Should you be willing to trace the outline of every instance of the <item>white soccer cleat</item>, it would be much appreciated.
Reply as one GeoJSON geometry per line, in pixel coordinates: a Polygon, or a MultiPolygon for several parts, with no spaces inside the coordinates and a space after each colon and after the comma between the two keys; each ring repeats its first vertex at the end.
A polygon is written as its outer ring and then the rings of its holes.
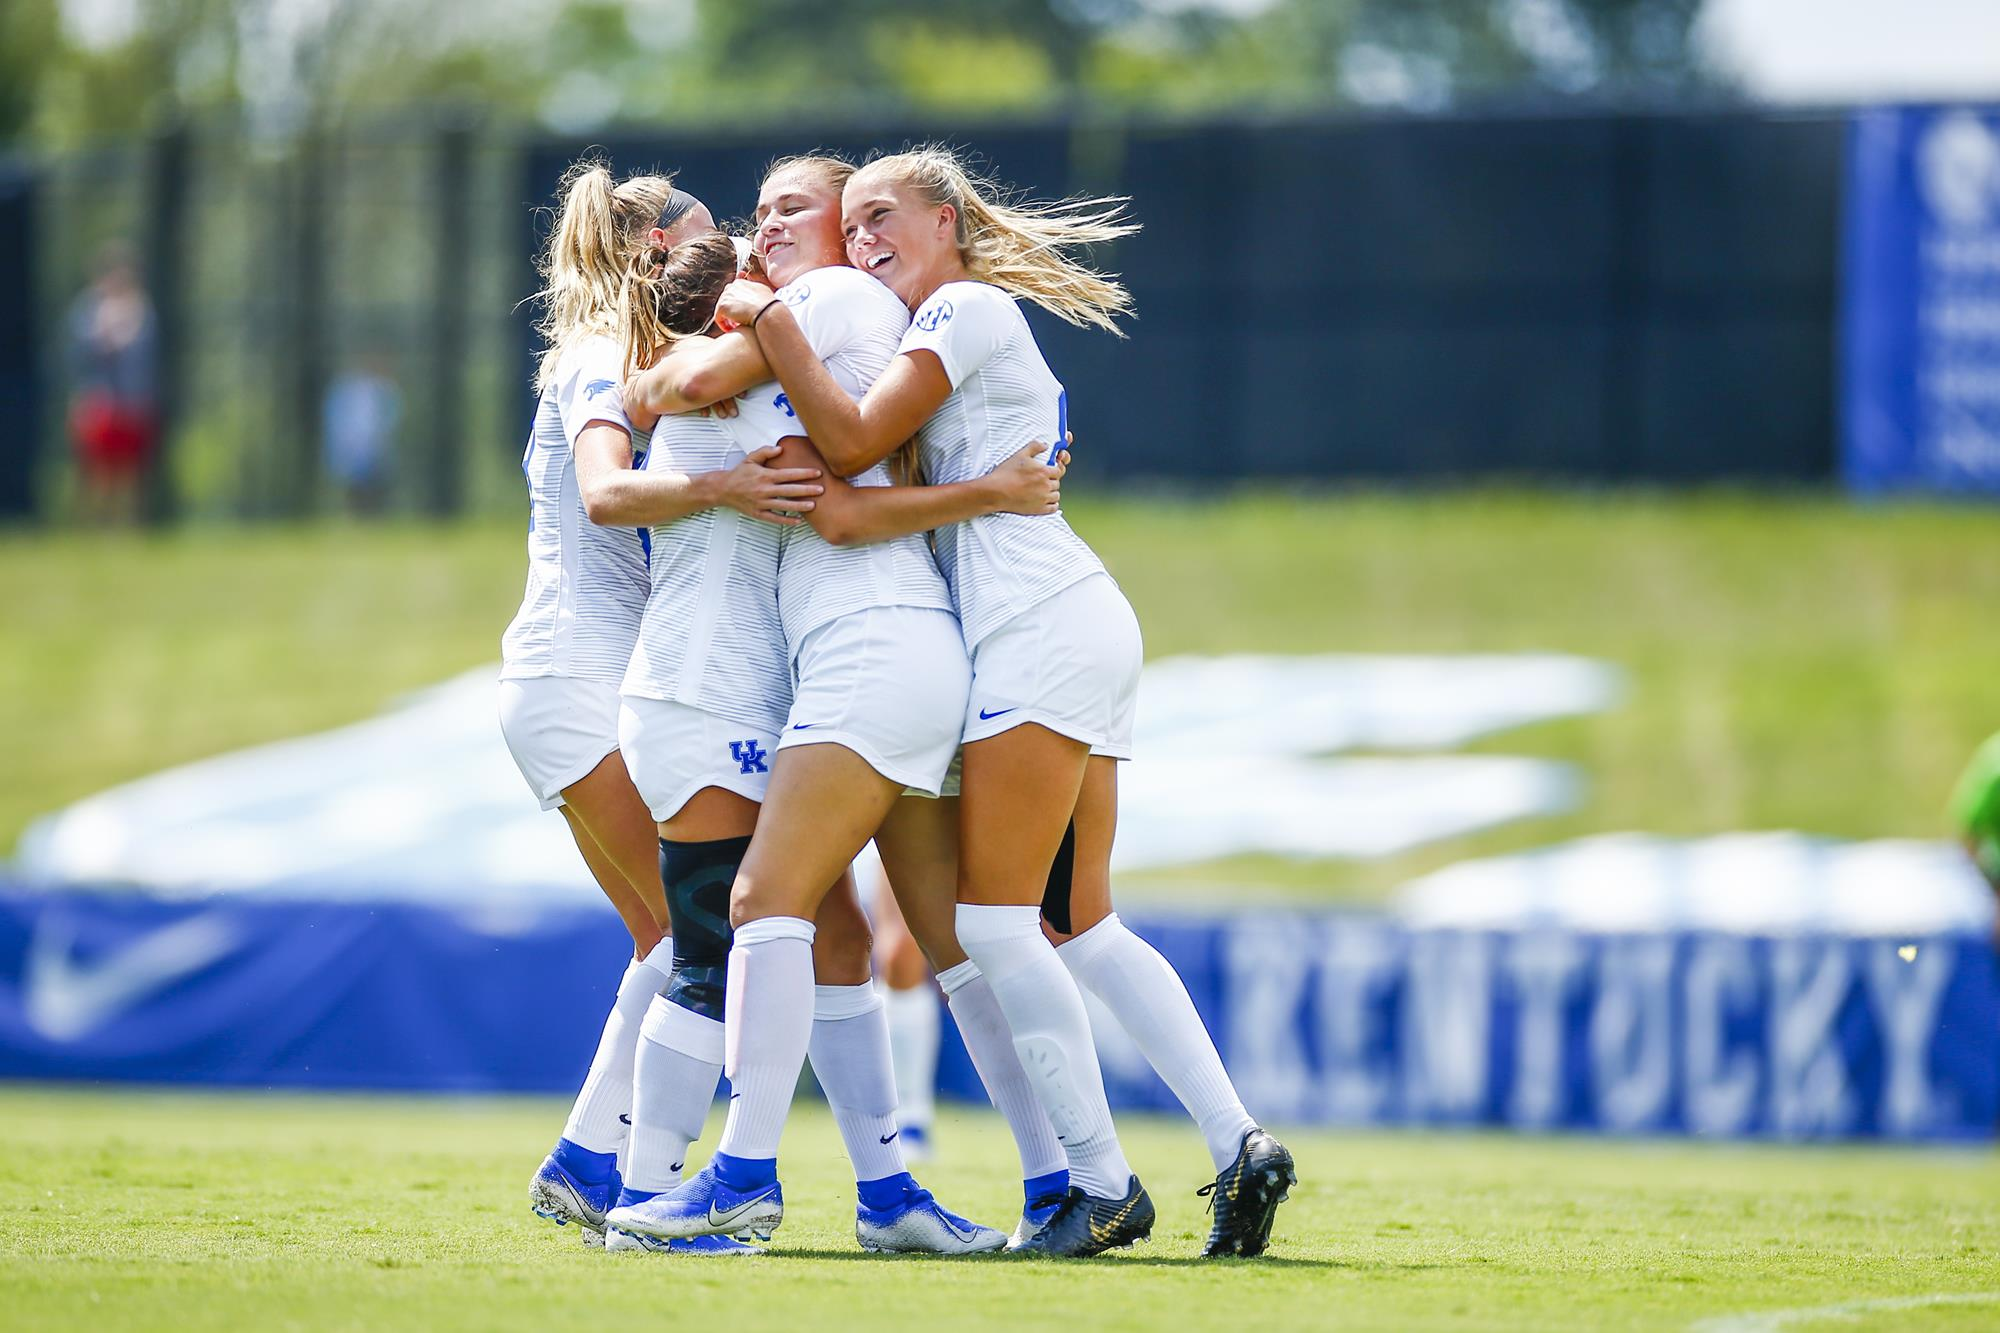
{"type": "Polygon", "coordinates": [[[758,1247],[720,1236],[707,1236],[692,1238],[661,1239],[611,1226],[607,1230],[603,1244],[608,1252],[640,1251],[670,1254],[705,1256],[720,1256],[764,1253],[758,1247]]]}
{"type": "Polygon", "coordinates": [[[750,1192],[736,1192],[716,1179],[711,1165],[675,1188],[637,1200],[628,1191],[606,1217],[610,1226],[663,1240],[705,1236],[739,1236],[747,1234],[766,1241],[783,1221],[782,1189],[775,1181],[750,1192]]]}
{"type": "Polygon", "coordinates": [[[907,1194],[891,1209],[872,1209],[863,1204],[857,1207],[856,1240],[868,1252],[955,1255],[986,1253],[1004,1248],[1008,1237],[996,1229],[971,1222],[942,1208],[928,1191],[919,1188],[907,1194]]]}

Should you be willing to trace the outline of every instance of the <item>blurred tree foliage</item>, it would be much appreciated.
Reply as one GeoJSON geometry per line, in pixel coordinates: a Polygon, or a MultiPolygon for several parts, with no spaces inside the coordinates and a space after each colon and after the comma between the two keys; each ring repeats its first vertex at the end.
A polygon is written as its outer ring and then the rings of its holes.
{"type": "Polygon", "coordinates": [[[497,120],[585,132],[606,124],[817,109],[1021,110],[1086,105],[1190,112],[1356,105],[1440,108],[1469,102],[1656,99],[1707,85],[1690,33],[1702,0],[496,0],[412,5],[403,0],[6,0],[0,7],[0,141],[58,146],[138,131],[185,112],[239,111],[253,130],[281,135],[298,126],[435,102],[475,105],[497,120]]]}

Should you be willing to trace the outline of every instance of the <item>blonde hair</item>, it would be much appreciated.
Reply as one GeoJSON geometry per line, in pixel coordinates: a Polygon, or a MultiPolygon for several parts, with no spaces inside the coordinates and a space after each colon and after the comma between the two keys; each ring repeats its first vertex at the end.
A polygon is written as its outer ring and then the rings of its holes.
{"type": "Polygon", "coordinates": [[[588,158],[571,165],[559,186],[560,205],[547,247],[537,263],[543,285],[534,298],[543,308],[535,327],[546,344],[537,366],[536,389],[546,388],[564,351],[586,337],[600,335],[619,339],[626,350],[625,374],[657,357],[673,337],[659,320],[658,272],[665,253],[648,245],[648,237],[674,193],[670,177],[640,174],[615,183],[603,162],[588,158]]]}
{"type": "Polygon", "coordinates": [[[863,167],[856,175],[884,176],[913,190],[934,206],[951,205],[956,212],[956,239],[960,257],[970,275],[1037,304],[1073,325],[1098,327],[1122,335],[1114,320],[1132,312],[1131,294],[1115,277],[1089,267],[1069,256],[1070,249],[1114,240],[1137,233],[1141,227],[1125,218],[1123,197],[1082,197],[1053,202],[1023,201],[997,182],[973,173],[953,149],[933,144],[877,159],[863,167]]]}
{"type": "Polygon", "coordinates": [[[854,164],[836,155],[821,151],[776,158],[765,169],[761,180],[766,184],[781,172],[803,170],[812,172],[837,196],[857,170],[854,164]]]}

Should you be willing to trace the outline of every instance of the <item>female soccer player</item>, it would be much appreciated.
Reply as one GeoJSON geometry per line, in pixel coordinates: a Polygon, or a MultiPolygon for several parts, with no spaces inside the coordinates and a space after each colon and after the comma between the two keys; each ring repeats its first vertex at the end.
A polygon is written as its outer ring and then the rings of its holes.
{"type": "Polygon", "coordinates": [[[636,529],[597,526],[608,488],[624,488],[671,512],[724,503],[749,515],[810,507],[811,473],[776,473],[756,462],[698,477],[631,472],[638,450],[618,395],[624,369],[616,315],[639,268],[682,236],[714,227],[706,209],[662,176],[636,176],[617,184],[602,166],[584,161],[565,176],[560,213],[541,262],[544,352],[538,372],[540,399],[523,466],[530,487],[529,570],[524,600],[504,637],[499,716],[510,751],[543,807],[561,809],[588,868],[631,932],[634,950],[593,1060],[558,1144],[530,1183],[533,1211],[560,1224],[578,1222],[594,1240],[618,1187],[617,1159],[625,1147],[637,1029],[651,998],[669,983],[669,917],[661,894],[652,824],[617,752],[617,688],[637,634],[647,589],[645,542],[636,529]]]}
{"type": "MultiPolygon", "coordinates": [[[[999,509],[979,488],[1013,474],[1061,475],[1043,464],[1047,447],[1036,441],[988,475],[941,487],[890,487],[887,469],[877,467],[857,487],[834,481],[804,526],[786,534],[780,581],[781,614],[799,688],[751,858],[781,868],[787,927],[800,938],[829,876],[837,875],[872,830],[914,931],[930,955],[975,1065],[1017,1139],[1024,1180],[1023,1236],[1052,1212],[1067,1190],[1066,1156],[1021,1067],[995,996],[955,939],[956,802],[901,797],[906,788],[937,796],[957,742],[969,673],[961,637],[927,543],[908,534],[999,509]],[[779,829],[811,847],[780,848],[779,829]]],[[[814,351],[858,393],[887,365],[907,324],[907,311],[885,288],[844,265],[837,207],[849,164],[811,156],[778,163],[767,176],[758,207],[757,256],[811,329],[814,351]]],[[[760,1224],[775,1226],[782,1213],[773,1158],[791,1092],[782,1070],[810,1050],[816,1071],[828,1068],[828,1013],[803,1030],[809,1009],[768,1001],[777,1019],[746,1019],[731,1047],[758,1065],[762,1042],[790,1037],[764,1083],[735,1101],[716,1168],[635,1220],[666,1235],[708,1220],[708,1188],[759,1200],[760,1224]]],[[[685,411],[746,390],[735,427],[746,450],[782,438],[789,458],[816,459],[776,384],[751,388],[770,374],[752,338],[739,330],[703,348],[688,347],[634,382],[627,401],[636,411],[685,411]]],[[[820,988],[817,1007],[862,1007],[851,1029],[887,1043],[879,999],[820,988]]],[[[849,1103],[894,1112],[892,1079],[867,1087],[826,1087],[838,1116],[849,1103]]],[[[899,1136],[894,1122],[848,1128],[851,1150],[899,1136]]],[[[1051,512],[1060,496],[1052,487],[1040,505],[1032,488],[1014,513],[1051,512]]]]}
{"type": "MultiPolygon", "coordinates": [[[[686,1191],[670,1191],[707,1103],[690,1100],[689,1088],[714,1088],[722,1004],[741,988],[721,972],[728,947],[728,894],[771,781],[781,781],[795,732],[785,728],[794,668],[786,642],[800,615],[810,614],[799,602],[838,589],[838,578],[736,521],[736,515],[708,512],[655,530],[652,589],[625,684],[620,737],[635,780],[660,825],[669,901],[679,923],[674,984],[649,1014],[639,1062],[633,1145],[625,1189],[610,1216],[614,1237],[671,1239],[690,1233],[675,1229],[670,1206],[686,1191]],[[673,1074],[655,1077],[655,1065],[672,1064],[673,1074]]],[[[811,1033],[816,1069],[854,1161],[859,1197],[856,1234],[867,1249],[951,1253],[998,1247],[1006,1238],[939,1207],[906,1171],[895,1143],[894,1092],[880,1002],[869,983],[868,937],[844,864],[830,864],[819,879],[813,907],[819,948],[808,938],[806,999],[799,1014],[811,1033]]],[[[993,476],[946,488],[869,488],[865,493],[843,485],[829,513],[845,539],[868,541],[917,531],[943,519],[1003,507],[1037,511],[1053,504],[1053,469],[1036,456],[1017,459],[993,476]]],[[[655,430],[653,459],[671,454],[676,466],[724,461],[783,435],[786,416],[781,404],[753,396],[734,420],[686,415],[664,418],[655,430]]],[[[867,374],[873,341],[866,307],[843,310],[837,278],[820,278],[831,354],[842,365],[867,374]]],[[[676,300],[675,282],[685,274],[691,303],[704,289],[702,280],[730,274],[733,254],[722,237],[687,243],[669,258],[664,298],[676,300]],[[708,267],[695,271],[703,246],[717,251],[708,267]]],[[[876,593],[929,598],[920,567],[864,559],[845,567],[876,593]]],[[[769,1233],[777,1221],[748,1200],[718,1200],[702,1209],[703,1234],[769,1233]]],[[[800,660],[796,672],[802,694],[822,679],[800,660]]],[[[691,354],[704,344],[684,338],[673,355],[691,354]]],[[[874,364],[886,362],[896,337],[889,335],[874,364]]],[[[710,305],[722,282],[704,287],[710,305]]]]}
{"type": "MultiPolygon", "coordinates": [[[[1088,1256],[1150,1234],[1154,1206],[1123,1156],[1111,1119],[1080,993],[1039,927],[1039,905],[1093,745],[1121,757],[1128,752],[1141,646],[1136,621],[1114,582],[1061,518],[982,515],[936,532],[937,549],[972,660],[972,684],[965,717],[956,937],[994,990],[1022,1062],[1067,1153],[1071,1189],[1025,1249],[1088,1256]]],[[[754,282],[736,282],[724,296],[722,314],[753,332],[808,433],[837,473],[851,476],[879,464],[915,435],[925,476],[939,483],[980,475],[1033,440],[1062,438],[1062,387],[1045,365],[1013,297],[1025,295],[1070,320],[1109,328],[1130,303],[1123,288],[1067,258],[1065,247],[1131,234],[1114,209],[1082,204],[1012,208],[989,202],[948,152],[925,150],[871,162],[847,182],[842,200],[850,261],[883,282],[916,314],[893,363],[858,402],[820,362],[790,304],[754,282]]],[[[771,859],[745,864],[734,903],[740,931],[731,965],[762,985],[742,987],[744,1044],[736,1051],[748,1088],[781,1085],[797,1044],[754,1035],[783,1029],[782,997],[796,994],[805,961],[798,896],[781,857],[810,854],[795,834],[770,840],[771,859]]],[[[865,836],[877,808],[857,806],[847,836],[865,836]]],[[[762,1120],[734,1107],[730,1125],[762,1120]]]]}

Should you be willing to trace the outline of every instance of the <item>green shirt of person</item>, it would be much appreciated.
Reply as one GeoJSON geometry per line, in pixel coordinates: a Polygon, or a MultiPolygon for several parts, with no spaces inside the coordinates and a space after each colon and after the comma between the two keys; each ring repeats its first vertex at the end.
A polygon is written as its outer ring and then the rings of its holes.
{"type": "Polygon", "coordinates": [[[1958,782],[1950,801],[1950,815],[1963,844],[1988,882],[2000,892],[2000,734],[1996,734],[1981,745],[1958,782]]]}

